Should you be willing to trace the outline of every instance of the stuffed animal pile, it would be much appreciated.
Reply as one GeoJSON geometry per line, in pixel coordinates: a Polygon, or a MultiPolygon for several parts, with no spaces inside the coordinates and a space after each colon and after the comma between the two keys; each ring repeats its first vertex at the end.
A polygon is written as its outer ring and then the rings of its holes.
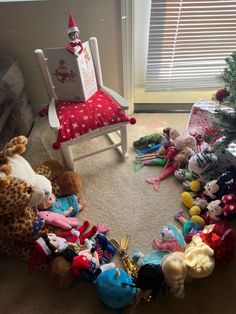
{"type": "MultiPolygon", "coordinates": [[[[0,252],[7,255],[14,256],[24,260],[28,261],[31,253],[31,249],[37,238],[51,232],[61,232],[61,230],[52,225],[47,224],[37,214],[36,206],[44,201],[53,192],[58,195],[59,191],[63,191],[66,195],[72,192],[79,193],[81,186],[81,180],[78,174],[64,171],[61,165],[54,161],[46,163],[34,171],[30,165],[21,155],[25,150],[27,139],[22,135],[11,140],[0,153],[0,248],[0,252]],[[43,173],[47,174],[47,178],[39,173],[43,173]]],[[[55,259],[53,268],[51,268],[50,277],[59,287],[63,287],[66,276],[72,278],[66,261],[59,259],[55,259]]],[[[42,270],[49,270],[48,264],[42,263],[40,266],[42,270]]]]}
{"type": "Polygon", "coordinates": [[[181,200],[189,212],[189,217],[185,217],[184,210],[179,210],[175,216],[180,228],[171,223],[160,229],[160,239],[153,239],[153,250],[145,254],[137,250],[130,258],[127,251],[130,236],[124,236],[120,242],[115,239],[107,240],[106,233],[109,229],[103,224],[90,227],[88,221],[80,222],[77,217],[68,217],[73,208],[64,207],[60,204],[68,204],[67,196],[73,196],[70,200],[76,201],[81,189],[82,183],[80,176],[73,172],[65,171],[57,161],[51,160],[43,163],[34,169],[23,157],[28,139],[21,135],[8,142],[0,153],[0,253],[15,256],[28,262],[30,274],[37,267],[46,272],[51,283],[57,288],[65,288],[71,285],[78,277],[95,285],[96,290],[103,303],[113,309],[119,309],[140,299],[149,301],[164,293],[168,293],[177,298],[183,298],[185,293],[185,282],[187,278],[203,278],[212,274],[216,264],[228,262],[233,259],[235,251],[235,234],[228,221],[236,216],[236,171],[231,157],[223,152],[218,153],[211,151],[195,152],[196,140],[187,133],[181,134],[175,129],[165,128],[162,135],[157,134],[149,139],[156,142],[145,149],[141,140],[142,148],[139,146],[137,160],[147,160],[158,159],[163,161],[164,171],[159,177],[146,179],[157,191],[161,180],[174,173],[179,180],[185,181],[186,191],[182,193],[181,200]],[[59,203],[60,211],[52,213],[52,208],[45,208],[42,204],[49,204],[53,197],[59,200],[62,195],[65,199],[59,203]],[[125,270],[117,268],[111,260],[116,252],[120,254],[125,270]]]}

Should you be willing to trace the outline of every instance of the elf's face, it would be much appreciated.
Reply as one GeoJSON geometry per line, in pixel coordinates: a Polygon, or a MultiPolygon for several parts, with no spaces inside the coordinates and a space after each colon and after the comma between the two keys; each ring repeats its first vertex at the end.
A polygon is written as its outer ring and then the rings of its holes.
{"type": "Polygon", "coordinates": [[[57,235],[53,233],[49,233],[47,236],[49,240],[49,242],[56,248],[54,249],[59,249],[60,245],[59,237],[55,236],[57,235]]]}
{"type": "Polygon", "coordinates": [[[75,31],[77,32],[73,32],[69,34],[69,39],[73,41],[79,39],[79,32],[75,31]]]}

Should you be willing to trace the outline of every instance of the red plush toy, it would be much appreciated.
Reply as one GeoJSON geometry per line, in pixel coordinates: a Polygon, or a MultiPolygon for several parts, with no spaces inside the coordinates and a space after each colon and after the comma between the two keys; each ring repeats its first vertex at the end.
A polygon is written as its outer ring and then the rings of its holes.
{"type": "Polygon", "coordinates": [[[212,231],[208,233],[201,233],[200,236],[204,242],[214,250],[214,256],[216,263],[220,263],[220,264],[229,262],[234,258],[235,252],[235,248],[236,238],[235,233],[228,222],[224,221],[220,221],[215,223],[212,231]]]}
{"type": "Polygon", "coordinates": [[[80,276],[82,275],[82,278],[87,281],[93,281],[100,272],[108,270],[112,268],[115,268],[115,264],[113,262],[101,265],[100,266],[99,257],[95,246],[93,246],[91,241],[87,239],[86,238],[84,243],[86,247],[86,249],[82,251],[78,252],[78,255],[74,257],[72,264],[72,270],[75,275],[80,276]]]}

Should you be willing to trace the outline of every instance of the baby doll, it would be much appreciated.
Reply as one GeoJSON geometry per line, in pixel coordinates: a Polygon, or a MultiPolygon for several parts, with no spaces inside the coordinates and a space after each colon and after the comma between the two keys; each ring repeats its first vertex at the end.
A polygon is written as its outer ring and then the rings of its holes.
{"type": "Polygon", "coordinates": [[[49,198],[42,203],[38,205],[38,209],[41,210],[46,210],[64,215],[64,216],[73,217],[77,216],[79,212],[83,210],[85,206],[85,201],[83,200],[79,197],[75,195],[69,195],[64,197],[56,198],[54,194],[52,194],[49,198]]]}

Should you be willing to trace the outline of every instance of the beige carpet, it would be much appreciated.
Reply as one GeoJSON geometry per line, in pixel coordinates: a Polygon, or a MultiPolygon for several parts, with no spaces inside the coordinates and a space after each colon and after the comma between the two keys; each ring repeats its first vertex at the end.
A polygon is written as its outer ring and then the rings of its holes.
{"type": "MultiPolygon", "coordinates": [[[[130,234],[131,238],[128,251],[130,255],[138,248],[145,253],[152,249],[152,240],[159,237],[160,227],[173,220],[174,213],[181,207],[180,198],[182,187],[173,176],[162,181],[159,192],[154,192],[151,187],[145,182],[145,178],[157,175],[162,169],[155,166],[142,168],[139,172],[134,172],[134,158],[135,154],[132,148],[132,142],[142,136],[147,135],[161,130],[167,126],[175,127],[182,131],[186,128],[189,114],[136,114],[137,124],[133,126],[128,125],[129,143],[129,158],[124,163],[115,151],[109,151],[78,162],[76,167],[83,180],[83,188],[82,192],[87,202],[86,208],[79,216],[80,220],[89,219],[92,225],[102,222],[111,228],[108,236],[120,240],[123,235],[130,234]]],[[[85,314],[104,313],[112,313],[111,311],[103,308],[100,303],[93,286],[80,281],[67,290],[59,291],[52,288],[42,274],[36,271],[31,277],[27,275],[27,265],[13,258],[0,256],[0,313],[8,314],[67,313],[85,314]]],[[[169,314],[173,313],[204,314],[232,314],[236,312],[236,305],[235,262],[215,270],[212,276],[186,284],[186,296],[182,301],[168,297],[163,297],[154,303],[142,304],[136,309],[135,313],[156,313],[169,314]]],[[[50,158],[56,158],[62,162],[61,152],[51,150],[50,145],[54,135],[48,128],[46,119],[38,119],[30,136],[30,143],[25,157],[34,165],[50,158]]],[[[100,139],[80,147],[83,151],[103,145],[106,139],[100,139]]],[[[121,267],[120,260],[117,256],[114,261],[121,267]]]]}

